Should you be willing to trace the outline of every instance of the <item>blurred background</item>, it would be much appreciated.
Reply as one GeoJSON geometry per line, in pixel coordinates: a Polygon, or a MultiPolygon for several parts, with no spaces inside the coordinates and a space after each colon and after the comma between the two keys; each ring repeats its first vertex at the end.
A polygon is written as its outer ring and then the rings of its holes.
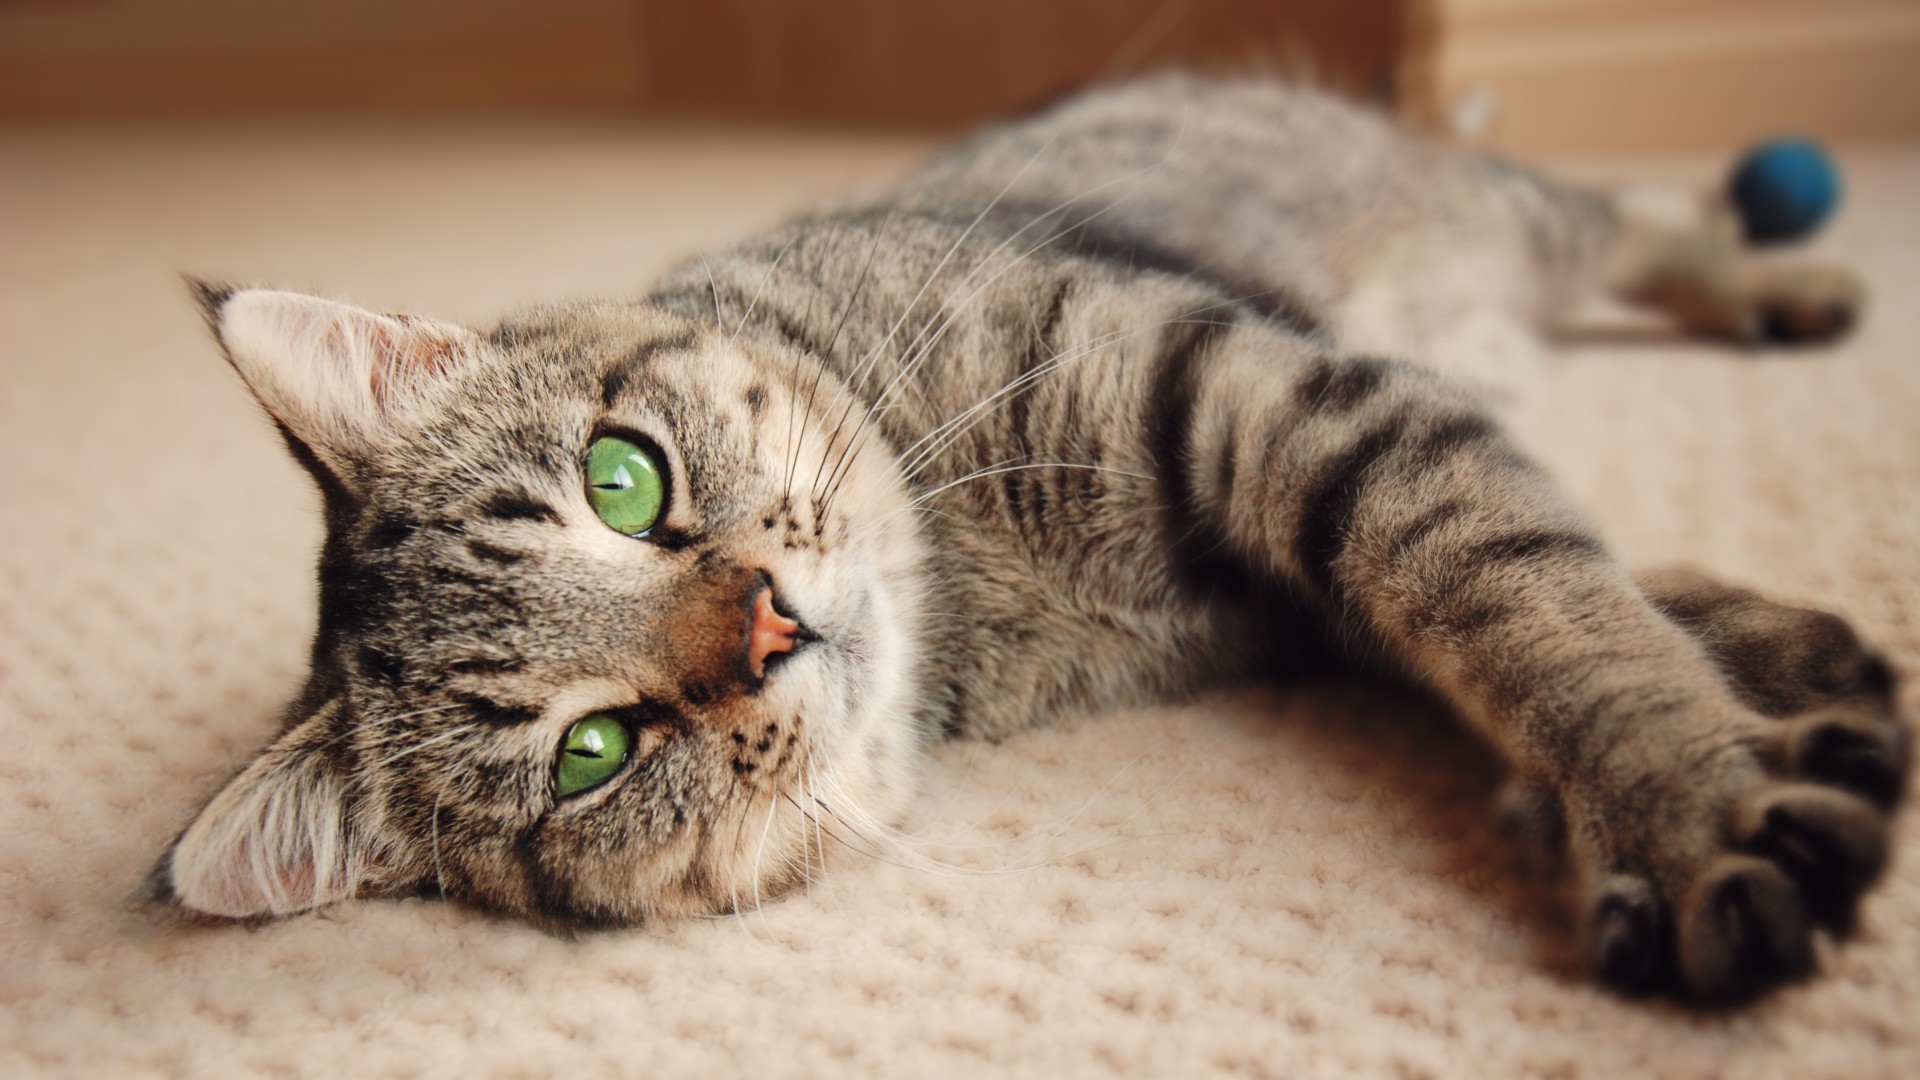
{"type": "Polygon", "coordinates": [[[1843,143],[1920,136],[1920,4],[1912,0],[657,0],[331,0],[0,0],[0,118],[17,123],[356,114],[572,113],[942,130],[1033,106],[1079,83],[1172,65],[1297,70],[1391,106],[1408,118],[1524,154],[1605,155],[1725,150],[1767,133],[1793,131],[1843,143]]]}

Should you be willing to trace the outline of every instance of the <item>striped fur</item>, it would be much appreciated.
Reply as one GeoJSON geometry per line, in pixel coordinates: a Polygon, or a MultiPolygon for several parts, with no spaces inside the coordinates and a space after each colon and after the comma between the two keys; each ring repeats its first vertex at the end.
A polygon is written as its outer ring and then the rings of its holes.
{"type": "Polygon", "coordinates": [[[885,198],[808,217],[683,266],[637,303],[584,303],[523,313],[482,334],[256,290],[201,289],[215,333],[329,496],[314,674],[281,739],[192,825],[155,874],[158,889],[189,910],[230,917],[283,914],[347,897],[424,889],[554,923],[597,925],[754,904],[817,873],[834,847],[879,845],[909,796],[914,751],[941,734],[999,739],[1054,716],[1352,660],[1426,685],[1507,756],[1538,833],[1565,837],[1588,906],[1595,970],[1616,985],[1726,998],[1754,993],[1806,970],[1815,926],[1844,927],[1884,853],[1886,813],[1904,786],[1906,748],[1886,671],[1840,622],[1682,575],[1635,581],[1503,428],[1532,347],[1570,304],[1602,287],[1670,310],[1694,330],[1812,337],[1841,330],[1858,297],[1844,273],[1808,265],[1759,272],[1707,225],[1660,222],[1613,201],[1459,149],[1409,137],[1351,105],[1269,83],[1163,78],[1089,94],[960,146],[885,198]],[[612,534],[585,507],[580,463],[594,432],[634,431],[663,448],[673,489],[666,525],[644,541],[612,534]],[[590,711],[614,711],[636,731],[636,762],[603,789],[563,802],[550,782],[559,734],[590,711]],[[822,638],[760,682],[739,675],[744,598],[766,580],[822,638]]]}

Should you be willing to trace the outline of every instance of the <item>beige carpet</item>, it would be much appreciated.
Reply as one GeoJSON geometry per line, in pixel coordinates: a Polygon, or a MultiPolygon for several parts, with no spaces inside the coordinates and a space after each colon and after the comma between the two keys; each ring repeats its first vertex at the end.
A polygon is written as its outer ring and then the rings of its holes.
{"type": "MultiPolygon", "coordinates": [[[[1483,756],[1399,700],[1340,688],[1076,720],[996,746],[950,745],[933,758],[915,828],[954,873],[851,861],[825,885],[743,917],[565,941],[434,902],[364,903],[256,930],[159,928],[125,905],[155,854],[218,780],[261,743],[299,676],[311,620],[317,501],[204,335],[173,274],[185,270],[312,287],[383,306],[477,319],[519,302],[589,291],[633,292],[672,257],[760,224],[801,201],[895,174],[924,149],[902,141],[520,129],[22,135],[0,139],[0,969],[0,1075],[1041,1076],[1920,1076],[1920,828],[1908,813],[1896,869],[1867,905],[1860,941],[1826,956],[1827,977],[1729,1019],[1613,1000],[1569,972],[1563,939],[1528,901],[1483,814],[1495,780],[1483,756]]],[[[1546,378],[1543,449],[1635,562],[1689,560],[1787,596],[1819,599],[1853,617],[1909,671],[1920,663],[1920,150],[1850,157],[1853,200],[1829,245],[1868,272],[1879,301],[1857,340],[1830,355],[1755,359],[1703,349],[1618,341],[1572,349],[1546,378]]]]}

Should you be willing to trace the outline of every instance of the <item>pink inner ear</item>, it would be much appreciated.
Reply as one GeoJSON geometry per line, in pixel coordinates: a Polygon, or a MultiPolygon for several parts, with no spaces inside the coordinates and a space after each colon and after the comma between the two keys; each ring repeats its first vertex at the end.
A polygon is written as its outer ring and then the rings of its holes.
{"type": "Polygon", "coordinates": [[[439,376],[452,366],[456,343],[420,325],[422,320],[406,315],[389,315],[385,317],[400,324],[401,330],[397,332],[384,322],[375,324],[375,357],[370,373],[370,389],[376,402],[386,404],[388,382],[404,385],[421,377],[439,376]]]}
{"type": "MultiPolygon", "coordinates": [[[[234,853],[225,874],[205,883],[209,896],[223,906],[223,911],[262,913],[279,911],[255,874],[251,851],[257,841],[250,841],[234,853]]],[[[325,902],[316,895],[316,870],[311,863],[297,862],[269,867],[279,900],[294,912],[325,902]]]]}

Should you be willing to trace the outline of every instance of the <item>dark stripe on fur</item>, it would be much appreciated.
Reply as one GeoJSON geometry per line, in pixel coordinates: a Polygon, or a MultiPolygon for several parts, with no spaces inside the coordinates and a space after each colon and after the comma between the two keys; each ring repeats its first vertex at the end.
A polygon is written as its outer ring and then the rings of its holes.
{"type": "MultiPolygon", "coordinates": [[[[1465,414],[1442,419],[1413,436],[1405,414],[1376,428],[1353,443],[1314,481],[1304,502],[1298,544],[1299,561],[1312,582],[1330,591],[1334,584],[1333,566],[1343,551],[1356,506],[1369,472],[1391,455],[1397,459],[1395,472],[1438,467],[1454,456],[1498,447],[1513,468],[1529,468],[1529,464],[1508,446],[1496,421],[1479,414],[1465,414]]],[[[1389,559],[1399,559],[1439,527],[1466,509],[1453,499],[1428,509],[1389,543],[1389,559]]],[[[1311,384],[1320,383],[1325,394],[1333,395],[1339,378],[1314,371],[1299,391],[1304,398],[1311,384]]],[[[1501,548],[1488,548],[1488,557],[1498,558],[1501,548]]]]}
{"type": "Polygon", "coordinates": [[[396,547],[403,543],[417,531],[419,523],[401,515],[382,515],[372,522],[362,543],[362,547],[367,549],[384,550],[396,547]]]}
{"type": "Polygon", "coordinates": [[[509,673],[518,670],[524,666],[524,662],[517,658],[474,657],[447,663],[446,670],[451,673],[461,675],[492,675],[509,673]]]}
{"type": "Polygon", "coordinates": [[[1337,360],[1325,359],[1316,362],[1307,377],[1296,389],[1296,401],[1306,413],[1346,414],[1353,411],[1370,398],[1384,384],[1390,365],[1388,361],[1372,358],[1354,358],[1337,360]]]}
{"type": "Polygon", "coordinates": [[[553,507],[524,491],[494,493],[479,507],[485,515],[500,520],[510,521],[521,520],[537,520],[559,525],[561,521],[559,514],[553,507]]]}
{"type": "Polygon", "coordinates": [[[1403,413],[1362,435],[1318,472],[1303,499],[1297,531],[1296,557],[1308,580],[1327,593],[1335,590],[1333,566],[1343,549],[1346,537],[1369,471],[1404,442],[1409,421],[1403,413]]]}
{"type": "Polygon", "coordinates": [[[513,848],[526,879],[528,895],[538,915],[543,917],[552,925],[584,924],[590,927],[595,925],[594,915],[571,902],[571,890],[547,868],[543,859],[546,847],[541,841],[542,823],[537,822],[521,831],[514,841],[513,848]]]}
{"type": "Polygon", "coordinates": [[[1500,562],[1524,561],[1544,558],[1592,558],[1604,556],[1605,550],[1602,544],[1592,536],[1578,532],[1534,530],[1491,538],[1470,545],[1462,555],[1462,563],[1471,566],[1500,562]]]}
{"type": "Polygon", "coordinates": [[[1092,261],[1214,284],[1231,300],[1216,311],[1242,305],[1266,319],[1303,336],[1324,336],[1323,324],[1300,299],[1265,282],[1252,282],[1228,275],[1125,229],[1108,217],[1095,217],[1106,208],[1091,206],[1078,210],[1073,220],[1060,215],[1060,208],[1003,203],[992,214],[1015,230],[1048,217],[1027,232],[1037,245],[1045,238],[1055,250],[1092,261]]]}
{"type": "Polygon", "coordinates": [[[504,704],[478,694],[455,694],[455,700],[470,713],[474,719],[490,726],[503,727],[523,725],[539,719],[540,711],[532,707],[504,704]]]}
{"type": "Polygon", "coordinates": [[[405,664],[402,658],[372,646],[364,645],[358,649],[358,667],[362,674],[390,688],[398,687],[404,678],[405,664]]]}
{"type": "Polygon", "coordinates": [[[1460,498],[1449,498],[1429,508],[1412,521],[1403,527],[1388,541],[1387,556],[1390,565],[1398,562],[1440,528],[1460,518],[1466,511],[1466,505],[1460,498]]]}
{"type": "Polygon", "coordinates": [[[1132,270],[1151,270],[1187,279],[1212,282],[1234,302],[1249,308],[1267,320],[1303,336],[1323,336],[1323,325],[1299,299],[1277,289],[1215,273],[1180,256],[1135,237],[1114,231],[1084,228],[1071,243],[1073,253],[1080,256],[1123,265],[1132,270]]]}
{"type": "Polygon", "coordinates": [[[520,562],[525,558],[522,554],[473,538],[466,543],[469,551],[475,558],[500,565],[512,565],[520,562]]]}
{"type": "Polygon", "coordinates": [[[1413,450],[1414,459],[1423,465],[1434,465],[1459,452],[1498,441],[1504,443],[1502,432],[1498,424],[1490,418],[1479,414],[1466,414],[1440,421],[1429,428],[1418,440],[1413,450]]]}
{"type": "MultiPolygon", "coordinates": [[[[1022,358],[1014,382],[1022,386],[1008,404],[1009,430],[1017,454],[1016,463],[1026,464],[1033,458],[1029,435],[1030,397],[1034,389],[1033,372],[1058,355],[1057,329],[1066,304],[1073,290],[1072,279],[1063,279],[1057,285],[1022,358]]],[[[1030,474],[1036,470],[1016,470],[1002,473],[1000,479],[1011,522],[1023,533],[1028,532],[1026,492],[1031,489],[1035,495],[1036,510],[1043,490],[1039,481],[1030,474]]]]}
{"type": "Polygon", "coordinates": [[[755,322],[771,325],[778,334],[793,346],[812,357],[821,358],[825,357],[825,343],[817,341],[792,314],[763,300],[763,306],[767,308],[766,319],[762,320],[756,315],[755,322]]]}
{"type": "Polygon", "coordinates": [[[630,373],[649,364],[659,353],[666,351],[683,351],[692,347],[698,338],[694,331],[687,332],[646,342],[638,347],[607,374],[603,381],[601,398],[603,407],[611,409],[624,392],[630,381],[630,373]]]}
{"type": "Polygon", "coordinates": [[[1145,441],[1157,477],[1168,543],[1184,576],[1194,585],[1196,576],[1206,577],[1204,563],[1223,546],[1220,532],[1198,506],[1190,477],[1192,425],[1202,378],[1202,364],[1233,327],[1230,321],[1175,322],[1166,327],[1146,402],[1145,441]]]}
{"type": "Polygon", "coordinates": [[[1239,455],[1238,440],[1242,422],[1241,412],[1237,408],[1228,413],[1224,420],[1225,431],[1222,443],[1224,450],[1216,464],[1214,483],[1219,508],[1224,509],[1232,499],[1238,475],[1238,461],[1239,455]]]}
{"type": "Polygon", "coordinates": [[[1479,595],[1453,603],[1441,604],[1408,612],[1406,616],[1407,631],[1415,637],[1434,630],[1445,630],[1449,635],[1472,637],[1512,618],[1529,614],[1529,610],[1508,600],[1486,594],[1482,590],[1479,595]]]}
{"type": "Polygon", "coordinates": [[[603,382],[601,395],[603,408],[611,409],[624,393],[629,383],[627,372],[619,367],[608,372],[603,382]]]}

